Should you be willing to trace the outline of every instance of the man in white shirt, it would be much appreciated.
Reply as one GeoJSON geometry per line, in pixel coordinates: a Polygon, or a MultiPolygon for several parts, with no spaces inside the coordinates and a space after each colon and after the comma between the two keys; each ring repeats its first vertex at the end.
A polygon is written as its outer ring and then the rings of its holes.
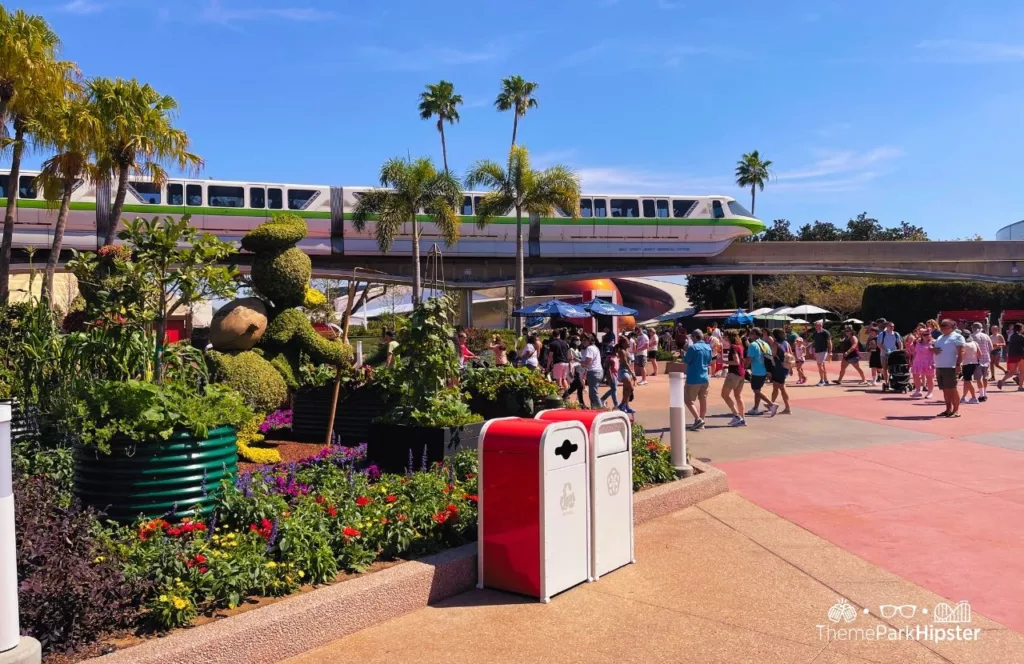
{"type": "Polygon", "coordinates": [[[987,388],[993,348],[993,343],[990,336],[984,332],[984,326],[981,322],[976,322],[971,325],[972,337],[979,347],[979,355],[980,371],[975,375],[978,385],[978,401],[983,402],[987,401],[987,388]]]}
{"type": "Polygon", "coordinates": [[[957,383],[957,376],[961,370],[963,358],[965,341],[963,337],[956,329],[954,320],[944,319],[939,324],[941,334],[933,343],[932,352],[935,356],[936,377],[939,387],[943,393],[946,409],[938,416],[942,417],[959,418],[960,396],[957,383]]]}
{"type": "Polygon", "coordinates": [[[638,377],[637,385],[647,385],[647,351],[649,344],[649,339],[642,329],[636,328],[636,342],[634,359],[635,371],[638,377]]]}
{"type": "Polygon", "coordinates": [[[886,321],[884,318],[878,321],[881,331],[879,332],[876,340],[880,349],[880,357],[882,366],[881,373],[883,384],[887,386],[889,381],[888,372],[888,354],[902,347],[902,337],[895,331],[893,322],[886,321]]]}

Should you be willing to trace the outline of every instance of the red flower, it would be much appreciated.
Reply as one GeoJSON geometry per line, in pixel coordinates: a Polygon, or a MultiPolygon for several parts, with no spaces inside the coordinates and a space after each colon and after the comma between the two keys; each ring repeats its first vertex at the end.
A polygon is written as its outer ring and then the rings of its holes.
{"type": "Polygon", "coordinates": [[[397,496],[393,494],[390,494],[386,496],[386,498],[387,503],[393,503],[397,501],[397,496]]]}
{"type": "Polygon", "coordinates": [[[446,511],[453,515],[455,515],[458,513],[458,509],[456,505],[450,503],[446,507],[446,511]]]}
{"type": "Polygon", "coordinates": [[[466,494],[465,499],[472,502],[476,503],[479,500],[477,495],[473,494],[466,494]]]}
{"type": "Polygon", "coordinates": [[[361,496],[356,499],[355,504],[360,508],[364,507],[372,502],[370,498],[365,496],[361,496]]]}
{"type": "Polygon", "coordinates": [[[398,515],[397,520],[403,522],[405,521],[409,518],[405,515],[398,515]]]}
{"type": "Polygon", "coordinates": [[[166,531],[169,536],[174,537],[179,536],[182,532],[181,528],[175,527],[171,527],[166,531]]]}
{"type": "Polygon", "coordinates": [[[323,505],[326,501],[325,497],[323,495],[319,495],[315,497],[315,502],[320,505],[323,505]]]}
{"type": "Polygon", "coordinates": [[[360,531],[350,527],[344,527],[342,532],[345,537],[358,537],[362,534],[360,531]]]}
{"type": "Polygon", "coordinates": [[[206,525],[201,523],[196,523],[198,524],[193,524],[193,529],[201,532],[205,532],[207,530],[207,526],[206,525]]]}
{"type": "Polygon", "coordinates": [[[203,555],[201,554],[197,554],[194,558],[195,562],[200,564],[203,563],[207,562],[207,558],[203,555]]]}
{"type": "Polygon", "coordinates": [[[269,541],[273,531],[273,522],[266,518],[262,518],[259,527],[255,524],[251,524],[249,528],[250,532],[258,532],[265,540],[269,541]]]}
{"type": "Polygon", "coordinates": [[[337,516],[337,510],[335,506],[331,505],[330,504],[327,508],[327,512],[329,516],[333,518],[337,516]]]}
{"type": "Polygon", "coordinates": [[[444,491],[445,494],[448,494],[452,492],[454,488],[454,484],[448,484],[444,491]]]}
{"type": "Polygon", "coordinates": [[[447,521],[449,517],[449,513],[445,511],[446,512],[440,512],[432,515],[432,520],[438,524],[443,524],[447,521]]]}
{"type": "Polygon", "coordinates": [[[199,571],[202,574],[206,574],[208,570],[207,569],[206,567],[201,567],[200,566],[199,571]]]}
{"type": "Polygon", "coordinates": [[[388,524],[391,522],[387,517],[382,517],[380,521],[380,523],[387,525],[388,524]]]}
{"type": "Polygon", "coordinates": [[[467,473],[466,475],[466,479],[469,480],[471,480],[475,478],[476,476],[476,474],[472,473],[467,473]]]}
{"type": "Polygon", "coordinates": [[[193,560],[187,560],[185,564],[187,568],[192,568],[194,565],[195,564],[193,560]]]}

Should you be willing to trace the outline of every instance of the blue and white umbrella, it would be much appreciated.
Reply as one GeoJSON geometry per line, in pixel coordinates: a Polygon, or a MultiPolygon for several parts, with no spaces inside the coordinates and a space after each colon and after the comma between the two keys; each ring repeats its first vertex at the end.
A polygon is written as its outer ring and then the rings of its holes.
{"type": "Polygon", "coordinates": [[[595,316],[608,316],[612,317],[637,315],[638,311],[634,309],[603,300],[599,298],[595,298],[592,300],[581,304],[580,306],[595,316]]]}
{"type": "Polygon", "coordinates": [[[739,309],[724,320],[724,324],[729,325],[745,325],[754,323],[754,317],[740,309],[739,309]]]}
{"type": "Polygon", "coordinates": [[[518,310],[513,311],[513,314],[521,316],[557,317],[566,318],[590,318],[591,314],[579,305],[571,304],[557,299],[553,299],[548,301],[529,306],[518,310]]]}

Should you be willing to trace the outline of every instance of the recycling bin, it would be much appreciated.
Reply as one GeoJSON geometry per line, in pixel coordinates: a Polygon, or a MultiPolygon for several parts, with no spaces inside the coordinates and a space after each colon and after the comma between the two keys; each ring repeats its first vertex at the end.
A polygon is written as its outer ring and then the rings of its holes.
{"type": "Polygon", "coordinates": [[[628,417],[623,412],[586,410],[554,409],[539,412],[535,418],[547,421],[578,421],[586,427],[589,433],[590,505],[591,529],[591,577],[595,580],[601,576],[635,561],[633,523],[631,427],[628,417]]]}
{"type": "Polygon", "coordinates": [[[555,594],[589,580],[590,556],[587,431],[580,422],[552,422],[523,418],[497,418],[485,423],[478,448],[479,468],[478,493],[478,588],[493,588],[535,597],[546,603],[555,594]]]}

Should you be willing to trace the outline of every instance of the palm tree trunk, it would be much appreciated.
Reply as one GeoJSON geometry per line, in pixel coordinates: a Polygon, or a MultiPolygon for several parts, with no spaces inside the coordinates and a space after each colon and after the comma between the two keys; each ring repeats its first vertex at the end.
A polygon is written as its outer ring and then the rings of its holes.
{"type": "Polygon", "coordinates": [[[419,305],[421,301],[420,246],[420,231],[419,224],[414,213],[412,218],[413,230],[413,245],[412,249],[414,270],[413,281],[412,302],[414,307],[419,305]]]}
{"type": "Polygon", "coordinates": [[[153,368],[154,374],[154,381],[158,384],[162,384],[163,378],[163,367],[162,367],[164,344],[166,333],[167,307],[167,298],[166,291],[162,287],[159,298],[159,310],[155,322],[155,343],[154,364],[153,368]]]}
{"type": "Polygon", "coordinates": [[[518,117],[519,117],[518,113],[514,113],[514,122],[513,127],[512,142],[511,147],[514,148],[515,146],[517,133],[518,117]]]}
{"type": "MultiPolygon", "coordinates": [[[[517,232],[516,239],[516,271],[515,294],[515,309],[520,309],[524,306],[525,288],[524,263],[524,240],[522,222],[522,211],[521,206],[517,205],[516,208],[517,232]]],[[[516,315],[516,330],[521,329],[521,320],[520,316],[516,315]]]]}
{"type": "Polygon", "coordinates": [[[15,140],[12,151],[10,175],[8,183],[7,202],[4,221],[2,240],[0,247],[0,305],[7,304],[9,297],[9,280],[11,256],[16,209],[19,190],[20,167],[24,146],[25,129],[23,121],[15,116],[15,140]]]}
{"type": "MultiPolygon", "coordinates": [[[[748,274],[748,312],[754,310],[754,297],[753,276],[752,274],[748,274]]],[[[756,191],[755,185],[751,185],[751,215],[754,215],[756,191]]]]}
{"type": "Polygon", "coordinates": [[[754,215],[755,209],[756,189],[755,185],[751,185],[751,215],[754,215]]]}
{"type": "Polygon", "coordinates": [[[449,169],[447,159],[446,142],[442,119],[439,119],[438,124],[438,128],[440,133],[442,146],[443,160],[445,172],[447,174],[449,173],[449,169]]]}
{"type": "Polygon", "coordinates": [[[54,309],[54,277],[60,254],[67,221],[74,184],[74,180],[65,179],[63,194],[54,232],[53,240],[46,266],[43,286],[44,290],[44,296],[50,307],[54,309]]]}
{"type": "Polygon", "coordinates": [[[119,166],[118,177],[119,179],[116,193],[109,220],[109,225],[105,232],[104,245],[112,245],[116,237],[118,224],[119,224],[126,196],[129,171],[127,164],[123,164],[119,166]]]}

